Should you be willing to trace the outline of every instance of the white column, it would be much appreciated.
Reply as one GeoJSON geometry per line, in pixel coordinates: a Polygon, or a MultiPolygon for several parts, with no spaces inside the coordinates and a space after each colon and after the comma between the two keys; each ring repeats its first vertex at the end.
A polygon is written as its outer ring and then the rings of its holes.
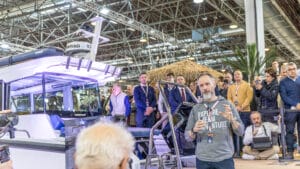
{"type": "MultiPolygon", "coordinates": [[[[260,55],[262,61],[265,57],[265,45],[264,28],[264,24],[263,7],[263,1],[261,0],[256,0],[256,24],[257,36],[256,34],[257,42],[257,48],[260,55]]],[[[262,74],[264,72],[265,68],[265,64],[263,64],[262,68],[260,73],[262,74]]]]}
{"type": "MultiPolygon", "coordinates": [[[[261,59],[262,61],[264,57],[265,59],[265,53],[264,48],[265,50],[264,30],[263,8],[263,1],[261,0],[244,0],[245,8],[246,29],[246,34],[247,44],[250,44],[255,43],[257,47],[260,57],[262,57],[261,59]]],[[[266,65],[262,66],[265,67],[265,66],[266,65]]],[[[261,69],[264,70],[264,69],[265,68],[261,69]]]]}

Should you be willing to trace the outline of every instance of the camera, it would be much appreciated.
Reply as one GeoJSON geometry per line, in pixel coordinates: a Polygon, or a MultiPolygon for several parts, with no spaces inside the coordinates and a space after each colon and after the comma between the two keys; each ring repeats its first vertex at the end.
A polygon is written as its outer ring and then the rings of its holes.
{"type": "Polygon", "coordinates": [[[4,163],[10,160],[10,154],[8,145],[1,145],[0,148],[0,162],[3,163],[4,163]]]}

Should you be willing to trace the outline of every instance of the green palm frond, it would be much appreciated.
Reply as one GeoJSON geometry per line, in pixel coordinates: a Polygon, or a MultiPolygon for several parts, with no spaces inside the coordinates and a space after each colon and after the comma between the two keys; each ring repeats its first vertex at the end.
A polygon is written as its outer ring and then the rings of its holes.
{"type": "Polygon", "coordinates": [[[249,83],[252,79],[253,80],[255,75],[258,75],[264,71],[265,70],[261,70],[265,67],[262,66],[265,64],[268,66],[277,56],[276,53],[274,49],[271,49],[265,57],[266,58],[262,58],[259,53],[257,49],[256,44],[249,44],[245,47],[247,51],[244,52],[239,48],[234,49],[235,53],[234,60],[231,60],[227,58],[222,62],[224,63],[231,66],[234,70],[238,69],[242,71],[247,77],[248,75],[248,79],[249,83]],[[247,55],[248,53],[248,57],[247,59],[247,55]]]}

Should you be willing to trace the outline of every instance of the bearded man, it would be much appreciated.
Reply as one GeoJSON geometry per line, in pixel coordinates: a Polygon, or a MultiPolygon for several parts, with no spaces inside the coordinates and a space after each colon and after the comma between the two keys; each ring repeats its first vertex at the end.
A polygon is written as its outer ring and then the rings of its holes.
{"type": "Polygon", "coordinates": [[[185,131],[185,135],[186,139],[191,141],[196,139],[197,144],[196,149],[196,165],[197,169],[208,169],[212,168],[221,169],[225,168],[228,169],[234,169],[234,163],[233,158],[234,150],[232,134],[233,132],[237,135],[242,136],[244,131],[244,126],[234,105],[221,96],[216,96],[215,91],[216,83],[214,78],[211,74],[207,73],[202,73],[198,79],[198,83],[203,97],[203,101],[195,105],[191,111],[185,131]]]}

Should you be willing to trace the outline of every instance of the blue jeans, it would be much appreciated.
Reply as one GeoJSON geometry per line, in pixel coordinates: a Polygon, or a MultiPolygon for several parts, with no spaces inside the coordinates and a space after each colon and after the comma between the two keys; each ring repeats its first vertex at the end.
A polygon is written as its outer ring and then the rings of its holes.
{"type": "Polygon", "coordinates": [[[251,125],[250,114],[252,113],[248,112],[239,112],[240,117],[245,127],[245,129],[249,126],[251,125]]]}
{"type": "Polygon", "coordinates": [[[299,137],[300,129],[300,112],[285,112],[284,117],[286,128],[286,138],[287,150],[288,152],[292,152],[294,151],[294,147],[293,146],[295,142],[294,135],[295,124],[297,123],[298,138],[300,141],[300,135],[299,137]]]}
{"type": "Polygon", "coordinates": [[[234,164],[233,158],[226,159],[222,161],[218,162],[214,162],[202,161],[197,158],[196,159],[196,168],[199,169],[235,169],[234,164]]]}

